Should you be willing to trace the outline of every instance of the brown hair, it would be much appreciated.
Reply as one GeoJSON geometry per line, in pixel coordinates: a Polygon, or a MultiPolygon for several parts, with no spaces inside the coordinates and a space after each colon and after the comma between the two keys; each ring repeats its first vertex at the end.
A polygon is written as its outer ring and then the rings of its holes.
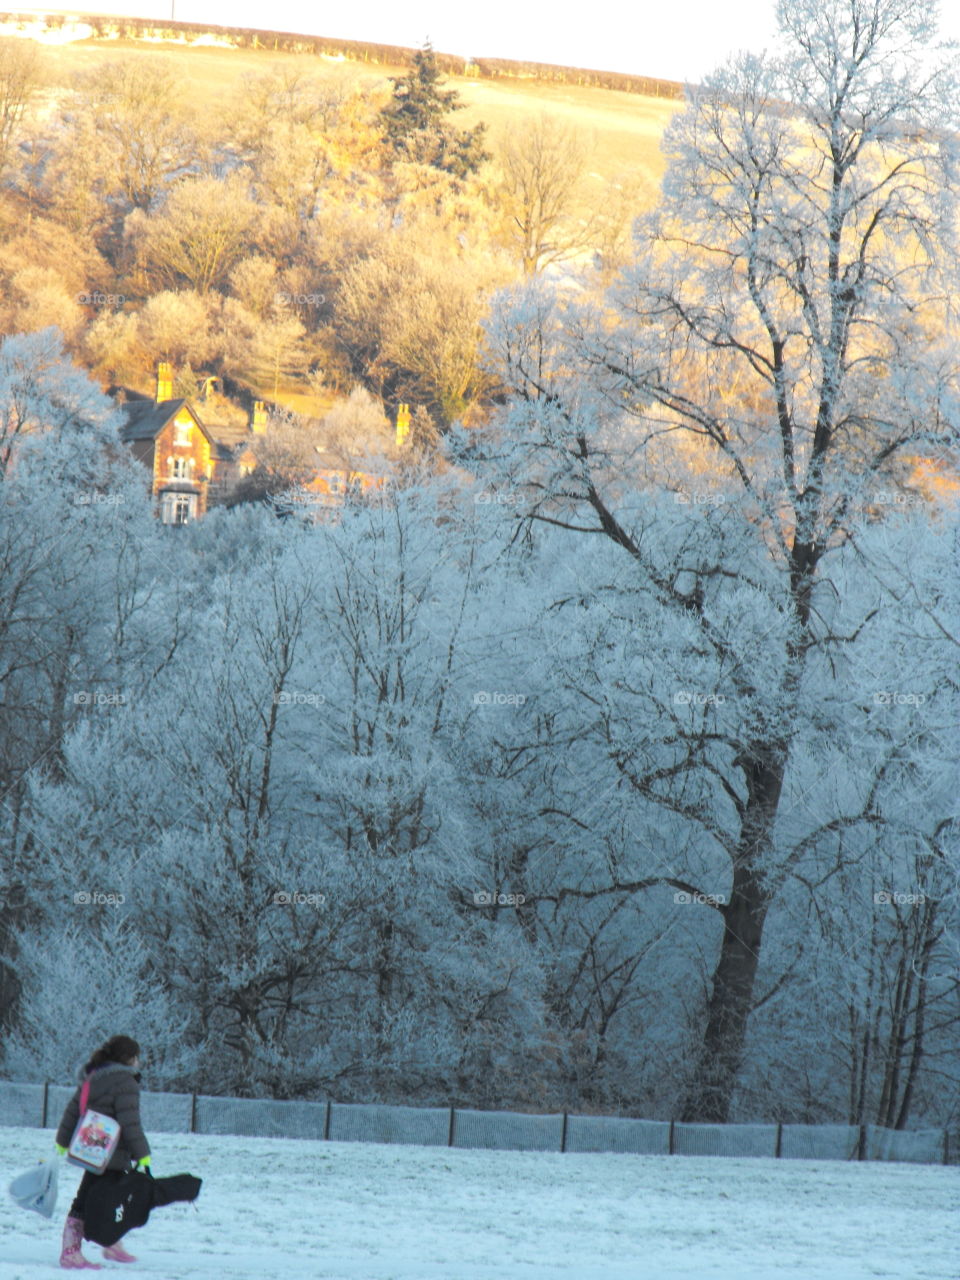
{"type": "Polygon", "coordinates": [[[94,1052],[85,1067],[86,1074],[109,1062],[127,1063],[135,1057],[139,1056],[140,1048],[138,1043],[130,1037],[125,1035],[115,1035],[108,1040],[94,1052]]]}

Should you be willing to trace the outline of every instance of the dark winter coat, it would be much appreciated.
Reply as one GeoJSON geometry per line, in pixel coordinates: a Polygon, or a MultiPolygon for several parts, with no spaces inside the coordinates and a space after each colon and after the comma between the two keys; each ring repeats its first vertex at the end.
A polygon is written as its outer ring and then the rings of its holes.
{"type": "MultiPolygon", "coordinates": [[[[121,1126],[120,1140],[107,1167],[112,1170],[125,1170],[150,1153],[150,1147],[143,1130],[140,1118],[140,1074],[128,1065],[109,1061],[89,1074],[90,1086],[87,1107],[115,1119],[121,1126]]],[[[80,1118],[79,1105],[82,1083],[67,1105],[56,1134],[56,1144],[68,1147],[80,1118]]]]}

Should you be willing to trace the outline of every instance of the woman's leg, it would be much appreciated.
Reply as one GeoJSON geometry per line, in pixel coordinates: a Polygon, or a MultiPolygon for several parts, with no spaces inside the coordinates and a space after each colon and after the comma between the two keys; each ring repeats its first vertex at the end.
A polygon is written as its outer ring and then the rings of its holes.
{"type": "Polygon", "coordinates": [[[87,1195],[95,1180],[95,1175],[85,1171],[65,1223],[61,1249],[60,1266],[67,1269],[100,1269],[100,1264],[92,1263],[83,1257],[82,1251],[83,1231],[83,1220],[87,1195]]]}

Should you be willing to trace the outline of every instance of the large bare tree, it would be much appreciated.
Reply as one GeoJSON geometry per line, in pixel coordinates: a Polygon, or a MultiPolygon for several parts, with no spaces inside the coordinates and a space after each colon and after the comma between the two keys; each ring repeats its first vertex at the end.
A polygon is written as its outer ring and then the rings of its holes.
{"type": "MultiPolygon", "coordinates": [[[[645,575],[655,596],[698,630],[702,651],[730,665],[733,655],[710,593],[737,584],[770,607],[768,635],[753,667],[733,666],[737,705],[753,708],[738,724],[735,752],[719,780],[733,819],[722,933],[706,1001],[702,1039],[681,1112],[685,1120],[726,1121],[740,1073],[768,911],[787,868],[781,826],[800,801],[789,785],[811,665],[846,638],[826,622],[825,558],[847,541],[871,494],[902,484],[914,456],[942,453],[955,438],[956,341],[948,305],[957,219],[953,165],[958,99],[951,61],[935,49],[935,7],[927,0],[782,0],[777,9],[783,51],[772,57],[740,56],[708,80],[669,127],[663,202],[645,226],[636,259],[604,316],[560,308],[536,289],[508,310],[494,334],[503,367],[518,396],[514,415],[535,517],[612,539],[645,575]],[[610,467],[612,441],[622,456],[629,437],[638,447],[631,465],[673,440],[676,458],[695,446],[730,513],[762,550],[764,567],[746,568],[692,546],[662,562],[642,516],[617,504],[624,487],[610,467]]],[[[665,776],[620,753],[625,784],[660,803],[665,776]]]]}
{"type": "Polygon", "coordinates": [[[19,39],[0,39],[0,175],[9,165],[14,142],[20,123],[43,83],[43,73],[38,47],[19,39]]]}
{"type": "Polygon", "coordinates": [[[522,122],[505,133],[497,152],[500,176],[498,199],[504,218],[504,237],[518,257],[525,274],[532,276],[546,267],[574,256],[589,244],[597,227],[595,215],[582,216],[583,194],[581,188],[589,147],[585,133],[542,112],[535,120],[522,122]]]}

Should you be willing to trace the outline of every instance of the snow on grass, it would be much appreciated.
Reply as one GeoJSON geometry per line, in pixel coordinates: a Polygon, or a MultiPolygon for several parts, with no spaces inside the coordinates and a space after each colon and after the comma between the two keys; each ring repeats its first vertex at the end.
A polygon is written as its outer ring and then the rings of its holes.
{"type": "MultiPolygon", "coordinates": [[[[148,1226],[125,1239],[138,1265],[106,1264],[105,1270],[162,1280],[530,1280],[835,1280],[956,1280],[960,1273],[956,1212],[960,1198],[959,1169],[901,1164],[507,1152],[157,1133],[152,1138],[156,1174],[190,1171],[205,1179],[197,1207],[182,1205],[156,1210],[148,1226]]],[[[63,1164],[57,1213],[52,1222],[19,1209],[5,1193],[0,1201],[0,1280],[35,1280],[56,1275],[61,1226],[80,1172],[63,1164]]],[[[52,1150],[52,1134],[34,1129],[2,1129],[3,1185],[52,1150]]],[[[99,1261],[101,1250],[87,1243],[87,1257],[99,1261]]]]}
{"type": "Polygon", "coordinates": [[[0,33],[4,38],[13,37],[29,39],[41,44],[50,45],[60,45],[90,39],[95,35],[93,27],[86,23],[66,22],[58,27],[47,27],[45,20],[38,18],[31,21],[19,21],[15,22],[11,19],[0,18],[0,33]]]}

